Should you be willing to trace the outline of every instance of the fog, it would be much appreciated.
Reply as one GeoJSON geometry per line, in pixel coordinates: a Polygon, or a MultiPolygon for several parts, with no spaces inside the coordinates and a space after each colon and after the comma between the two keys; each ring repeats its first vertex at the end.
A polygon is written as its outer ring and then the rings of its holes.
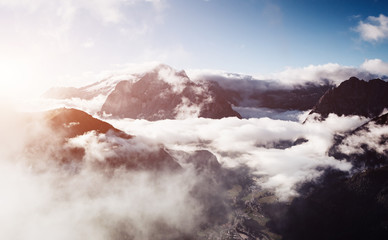
{"type": "Polygon", "coordinates": [[[206,177],[189,166],[180,171],[168,170],[155,171],[143,169],[131,170],[124,167],[111,168],[97,167],[96,162],[100,163],[112,156],[123,154],[131,156],[137,153],[145,154],[158,148],[156,144],[140,137],[127,140],[114,136],[90,132],[70,140],[64,146],[59,138],[60,134],[45,124],[44,119],[37,115],[26,117],[22,114],[4,110],[4,117],[1,121],[2,135],[0,153],[0,187],[2,191],[0,217],[0,239],[83,239],[87,238],[100,239],[179,239],[183,236],[191,236],[200,225],[208,221],[207,215],[202,211],[212,205],[202,199],[216,193],[222,194],[222,190],[219,186],[208,184],[206,188],[197,190],[206,177]],[[65,150],[71,147],[81,147],[86,150],[82,162],[72,161],[62,165],[59,160],[67,153],[65,150]]]}

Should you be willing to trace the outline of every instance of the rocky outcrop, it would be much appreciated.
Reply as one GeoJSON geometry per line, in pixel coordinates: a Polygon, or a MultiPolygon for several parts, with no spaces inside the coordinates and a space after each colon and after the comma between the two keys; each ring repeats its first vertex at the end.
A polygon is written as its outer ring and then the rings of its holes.
{"type": "Polygon", "coordinates": [[[325,93],[314,107],[310,114],[314,113],[318,113],[325,119],[331,112],[340,116],[343,115],[347,116],[352,115],[357,115],[372,118],[381,114],[384,108],[388,108],[388,83],[379,79],[375,79],[368,81],[361,80],[355,77],[351,77],[350,79],[343,82],[337,87],[329,90],[325,93]]]}

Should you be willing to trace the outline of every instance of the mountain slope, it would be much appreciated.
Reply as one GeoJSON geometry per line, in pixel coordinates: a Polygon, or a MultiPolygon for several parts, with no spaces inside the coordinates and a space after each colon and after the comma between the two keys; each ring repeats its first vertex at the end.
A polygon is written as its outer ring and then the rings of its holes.
{"type": "Polygon", "coordinates": [[[107,134],[105,133],[111,132],[115,135],[122,138],[127,139],[133,138],[127,134],[122,131],[115,128],[110,124],[95,118],[84,112],[76,109],[71,109],[63,108],[49,111],[45,114],[45,119],[48,123],[51,128],[64,133],[67,138],[72,138],[77,136],[82,135],[90,131],[95,131],[99,134],[100,133],[107,134]]]}
{"type": "Polygon", "coordinates": [[[272,230],[282,235],[284,240],[302,240],[315,239],[319,240],[336,239],[371,239],[375,240],[382,239],[387,239],[388,235],[388,166],[376,169],[371,169],[350,176],[346,173],[333,170],[327,170],[324,176],[318,181],[307,183],[302,186],[300,190],[301,196],[296,198],[288,205],[280,206],[276,206],[276,214],[272,214],[272,219],[268,224],[272,230]]]}
{"type": "Polygon", "coordinates": [[[139,139],[124,132],[103,121],[99,120],[80,110],[61,108],[37,114],[27,115],[26,120],[33,130],[33,134],[29,137],[25,147],[25,152],[27,156],[35,161],[33,165],[39,166],[42,162],[36,162],[35,159],[41,159],[41,155],[46,156],[49,163],[78,168],[85,166],[101,169],[115,169],[121,167],[133,170],[176,170],[181,168],[180,166],[166,150],[161,146],[144,143],[139,139]]]}
{"type": "Polygon", "coordinates": [[[350,132],[340,135],[335,135],[335,142],[329,151],[329,155],[333,156],[337,159],[345,159],[353,164],[357,168],[374,168],[386,165],[388,165],[388,113],[375,118],[363,125],[350,132]]]}

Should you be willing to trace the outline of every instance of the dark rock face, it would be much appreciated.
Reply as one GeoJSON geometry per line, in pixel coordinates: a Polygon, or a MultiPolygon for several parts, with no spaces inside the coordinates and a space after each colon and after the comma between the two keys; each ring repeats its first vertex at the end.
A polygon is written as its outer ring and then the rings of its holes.
{"type": "Polygon", "coordinates": [[[259,144],[255,146],[260,147],[261,147],[269,149],[273,148],[276,149],[286,149],[308,142],[308,140],[304,138],[299,138],[293,141],[287,140],[280,140],[275,142],[271,142],[266,144],[259,144]]]}
{"type": "Polygon", "coordinates": [[[117,84],[116,88],[108,97],[101,110],[106,113],[111,114],[115,117],[123,117],[152,120],[183,118],[190,116],[204,117],[206,118],[241,117],[238,113],[233,110],[230,103],[225,99],[223,90],[216,83],[195,83],[191,81],[184,72],[176,72],[168,66],[162,65],[153,71],[145,74],[141,79],[133,83],[128,81],[123,81],[117,84]]]}
{"type": "Polygon", "coordinates": [[[343,82],[337,87],[329,90],[325,93],[313,109],[311,113],[319,113],[325,119],[330,113],[334,113],[338,115],[343,115],[347,116],[352,115],[356,115],[368,117],[377,117],[383,110],[383,109],[388,107],[388,83],[379,79],[374,79],[367,82],[359,79],[355,77],[351,77],[350,79],[343,82]]]}
{"type": "Polygon", "coordinates": [[[197,172],[209,171],[213,174],[218,175],[221,170],[221,166],[217,159],[215,155],[210,152],[206,150],[198,150],[188,156],[188,158],[184,160],[186,164],[187,163],[193,164],[197,172]]]}
{"type": "Polygon", "coordinates": [[[353,168],[351,172],[344,172],[332,169],[326,169],[320,179],[305,183],[298,188],[300,195],[289,204],[270,204],[263,207],[264,213],[269,215],[270,220],[267,225],[272,231],[283,236],[284,240],[323,239],[388,239],[388,152],[387,148],[388,136],[387,130],[388,122],[388,113],[373,119],[352,131],[336,136],[335,141],[328,154],[340,160],[352,162],[353,168]]]}
{"type": "Polygon", "coordinates": [[[388,168],[385,167],[377,169],[371,169],[365,172],[359,173],[351,177],[345,173],[333,170],[327,171],[320,181],[306,184],[301,189],[302,196],[293,200],[289,206],[278,207],[278,213],[273,215],[272,221],[267,224],[275,231],[282,235],[284,240],[323,239],[371,239],[375,240],[388,238],[388,168]]]}

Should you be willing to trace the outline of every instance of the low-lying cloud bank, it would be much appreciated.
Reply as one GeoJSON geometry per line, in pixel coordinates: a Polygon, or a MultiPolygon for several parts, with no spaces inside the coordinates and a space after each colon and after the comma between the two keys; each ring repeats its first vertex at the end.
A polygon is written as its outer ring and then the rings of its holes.
{"type": "Polygon", "coordinates": [[[86,170],[76,175],[69,175],[59,170],[42,174],[31,173],[24,167],[2,163],[0,168],[2,193],[1,206],[2,213],[0,220],[2,226],[0,233],[1,238],[8,239],[81,239],[89,238],[98,239],[174,239],[186,234],[192,234],[193,230],[202,222],[202,204],[190,194],[194,181],[183,181],[194,177],[189,174],[164,174],[156,177],[147,172],[132,172],[116,171],[113,176],[107,177],[101,173],[86,170]]]}
{"type": "Polygon", "coordinates": [[[379,59],[366,59],[359,67],[351,66],[345,66],[335,63],[329,63],[321,65],[310,65],[306,67],[294,68],[287,68],[283,71],[277,73],[267,74],[259,74],[254,76],[242,74],[230,73],[218,70],[187,70],[188,76],[193,79],[201,79],[203,78],[217,81],[223,88],[236,90],[241,89],[263,88],[262,90],[277,88],[281,89],[309,83],[320,85],[329,83],[337,85],[353,76],[357,77],[361,79],[368,80],[379,77],[386,78],[387,72],[387,63],[379,59]]]}
{"type": "MultiPolygon", "coordinates": [[[[93,131],[68,140],[66,144],[62,144],[61,132],[46,125],[40,115],[23,115],[2,109],[5,117],[0,120],[0,128],[2,135],[0,142],[0,189],[2,190],[0,222],[2,226],[0,230],[0,239],[83,239],[87,238],[100,239],[179,239],[192,237],[202,225],[219,219],[207,213],[209,209],[223,209],[223,186],[211,180],[206,172],[198,172],[190,163],[183,169],[162,169],[158,170],[136,169],[129,169],[124,166],[108,167],[105,163],[108,159],[117,155],[124,155],[128,157],[127,161],[133,161],[135,156],[140,159],[142,155],[147,155],[161,146],[143,137],[126,139],[113,135],[97,133],[93,131]],[[84,149],[85,153],[81,159],[63,160],[69,156],[76,156],[79,149],[84,149]]],[[[222,211],[217,214],[223,215],[222,211]]]]}
{"type": "Polygon", "coordinates": [[[168,149],[191,151],[198,149],[207,149],[217,156],[218,160],[226,167],[234,167],[242,164],[250,167],[256,176],[262,176],[260,186],[275,190],[280,198],[285,199],[296,194],[295,187],[299,182],[310,180],[320,175],[318,168],[332,167],[344,170],[349,170],[351,165],[328,156],[327,151],[333,143],[333,135],[337,132],[347,131],[364,123],[366,119],[358,117],[339,117],[332,114],[325,122],[311,121],[305,123],[268,119],[270,118],[250,119],[225,118],[220,120],[203,119],[167,120],[152,122],[141,120],[110,120],[109,122],[130,134],[145,136],[152,141],[166,145],[168,149]],[[299,139],[306,139],[300,144],[293,144],[299,139]],[[288,147],[280,147],[284,142],[289,142],[288,147]]]}
{"type": "Polygon", "coordinates": [[[232,187],[239,184],[239,175],[255,180],[254,185],[261,189],[275,193],[278,199],[286,200],[298,194],[297,189],[300,184],[318,178],[326,167],[348,171],[352,168],[351,164],[328,156],[328,150],[334,142],[334,134],[351,130],[365,123],[368,119],[357,117],[339,117],[331,114],[324,122],[310,120],[302,125],[305,115],[299,115],[299,121],[275,120],[268,118],[252,119],[224,118],[219,120],[200,118],[177,120],[148,121],[128,119],[108,120],[114,126],[136,137],[125,140],[117,136],[92,132],[70,139],[66,144],[55,140],[59,133],[38,121],[23,122],[18,113],[6,111],[0,125],[3,137],[0,141],[0,186],[2,190],[0,224],[0,239],[81,239],[92,237],[96,239],[198,239],[197,231],[224,224],[233,211],[229,207],[227,195],[232,187]],[[124,155],[129,162],[136,157],[162,148],[173,155],[183,168],[176,170],[128,169],[124,166],[99,168],[110,158],[124,155]],[[208,150],[216,156],[220,166],[214,162],[204,163],[214,168],[204,168],[199,165],[209,153],[199,153],[192,164],[187,156],[199,150],[208,150]],[[71,149],[85,149],[81,161],[67,161],[63,164],[61,152],[67,148],[71,154],[71,149]]]}

